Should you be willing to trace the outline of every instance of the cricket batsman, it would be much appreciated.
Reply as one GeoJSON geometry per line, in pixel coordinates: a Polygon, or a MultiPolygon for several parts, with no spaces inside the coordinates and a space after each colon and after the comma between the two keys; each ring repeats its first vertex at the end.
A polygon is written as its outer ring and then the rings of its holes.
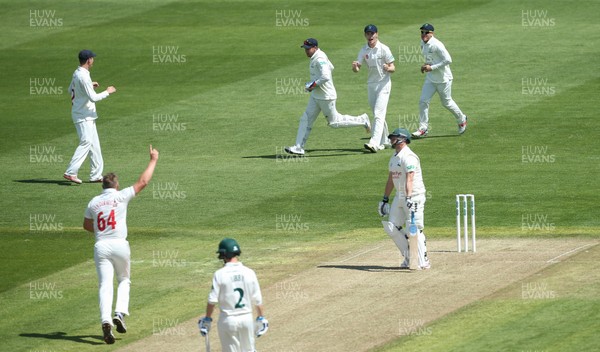
{"type": "Polygon", "coordinates": [[[219,257],[225,265],[214,273],[211,290],[208,297],[205,316],[198,321],[198,325],[201,335],[206,337],[211,328],[212,318],[217,303],[220,310],[218,324],[218,332],[223,352],[255,352],[255,337],[260,337],[266,333],[269,327],[269,323],[265,317],[260,287],[255,271],[243,265],[239,258],[241,254],[241,248],[235,239],[225,238],[219,244],[218,251],[219,257]],[[253,307],[256,307],[257,316],[256,320],[253,319],[253,307]]]}
{"type": "Polygon", "coordinates": [[[414,218],[418,229],[418,261],[419,269],[430,269],[430,262],[427,255],[426,240],[424,233],[424,207],[426,199],[426,192],[423,180],[419,158],[408,146],[411,141],[411,134],[405,129],[397,127],[388,137],[395,151],[389,162],[389,172],[383,198],[379,204],[378,211],[380,216],[389,215],[388,221],[382,221],[385,231],[393,240],[405,258],[400,268],[408,268],[409,261],[408,224],[411,218],[411,211],[415,214],[414,218]],[[395,187],[396,193],[391,206],[389,204],[389,198],[395,187]]]}

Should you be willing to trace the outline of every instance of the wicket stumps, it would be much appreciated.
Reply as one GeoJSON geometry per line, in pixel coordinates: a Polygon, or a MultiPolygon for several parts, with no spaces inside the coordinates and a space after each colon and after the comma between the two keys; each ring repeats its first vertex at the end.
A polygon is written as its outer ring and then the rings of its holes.
{"type": "Polygon", "coordinates": [[[457,251],[462,252],[461,240],[462,230],[464,227],[464,251],[469,252],[468,220],[468,203],[470,202],[472,237],[472,251],[476,253],[476,238],[475,215],[475,199],[473,194],[458,194],[456,197],[456,210],[457,240],[457,251]],[[462,222],[463,222],[461,227],[461,205],[463,210],[462,222]]]}

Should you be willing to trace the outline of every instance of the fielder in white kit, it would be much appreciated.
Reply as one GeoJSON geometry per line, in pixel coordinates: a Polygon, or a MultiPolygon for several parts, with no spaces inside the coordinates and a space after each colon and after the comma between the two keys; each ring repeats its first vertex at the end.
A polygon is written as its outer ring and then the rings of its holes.
{"type": "Polygon", "coordinates": [[[404,257],[404,261],[400,266],[407,269],[410,258],[408,231],[412,211],[415,215],[414,219],[418,229],[418,254],[419,269],[430,269],[430,262],[427,255],[426,240],[424,233],[424,207],[426,199],[426,192],[423,180],[419,158],[408,146],[411,140],[411,134],[405,129],[397,128],[388,136],[395,151],[394,155],[390,158],[388,179],[385,188],[383,199],[379,204],[378,211],[380,216],[389,215],[388,221],[382,221],[385,231],[393,240],[404,257]],[[395,187],[396,193],[391,206],[389,204],[389,197],[395,187]]]}
{"type": "Polygon", "coordinates": [[[305,154],[304,148],[307,140],[311,132],[313,124],[321,111],[322,111],[330,127],[334,128],[347,127],[364,127],[370,134],[371,128],[370,121],[367,114],[363,114],[359,116],[343,115],[338,112],[336,108],[336,104],[337,94],[333,82],[332,72],[334,67],[326,55],[318,46],[318,41],[313,38],[307,38],[301,47],[305,49],[305,53],[310,59],[309,65],[310,77],[310,81],[306,84],[305,89],[310,92],[310,96],[308,104],[304,113],[300,119],[295,146],[285,147],[285,151],[290,154],[301,155],[305,154]]]}
{"type": "Polygon", "coordinates": [[[451,92],[453,76],[449,66],[452,62],[451,56],[441,41],[434,37],[434,28],[432,24],[427,23],[420,26],[421,36],[421,47],[425,62],[421,67],[421,73],[426,73],[419,104],[419,112],[420,122],[418,130],[411,135],[416,138],[421,138],[427,136],[429,123],[429,107],[430,101],[435,93],[438,93],[443,107],[450,111],[454,116],[458,125],[458,133],[463,134],[467,127],[467,117],[460,109],[451,96],[451,92]]]}
{"type": "Polygon", "coordinates": [[[364,29],[364,34],[367,41],[365,45],[360,51],[356,60],[352,64],[352,71],[359,72],[363,64],[366,64],[368,69],[368,100],[373,112],[374,118],[371,137],[368,143],[364,144],[364,148],[374,153],[385,148],[385,144],[389,144],[388,135],[388,128],[386,120],[387,108],[391,91],[391,74],[395,72],[394,57],[389,47],[382,43],[378,39],[378,30],[375,25],[369,24],[364,29]]]}
{"type": "Polygon", "coordinates": [[[102,180],[104,191],[90,201],[85,212],[83,225],[84,229],[95,234],[94,258],[99,282],[99,303],[104,341],[108,344],[112,344],[116,341],[111,329],[114,323],[118,332],[123,333],[127,331],[123,315],[129,315],[130,271],[130,250],[126,223],[128,202],[132,199],[147,186],[151,179],[158,159],[159,152],[150,145],[150,161],[147,167],[133,186],[120,190],[117,176],[112,173],[105,175],[102,180]],[[111,314],[113,298],[113,280],[115,272],[118,284],[115,316],[111,319],[111,314]]]}
{"type": "Polygon", "coordinates": [[[265,334],[269,327],[268,320],[262,315],[264,311],[260,286],[255,272],[241,263],[238,257],[242,252],[236,240],[229,238],[225,238],[219,244],[217,253],[224,263],[224,267],[216,271],[213,277],[212,286],[208,299],[205,316],[199,320],[198,324],[201,335],[206,337],[210,330],[215,306],[219,305],[220,312],[218,324],[218,331],[223,352],[255,352],[255,336],[259,337],[265,334]],[[253,309],[255,305],[257,313],[257,319],[253,320],[253,309]]]}
{"type": "Polygon", "coordinates": [[[91,80],[90,71],[94,63],[95,54],[89,50],[83,50],[78,54],[80,65],[75,71],[68,89],[71,95],[72,107],[72,119],[76,129],[79,139],[79,144],[63,176],[66,180],[79,184],[83,183],[77,176],[79,169],[85,160],[88,154],[90,154],[90,182],[102,182],[103,160],[101,152],[100,144],[95,122],[98,117],[96,110],[95,102],[99,101],[106,98],[117,90],[111,85],[104,91],[97,94],[93,88],[98,87],[98,83],[91,80]]]}

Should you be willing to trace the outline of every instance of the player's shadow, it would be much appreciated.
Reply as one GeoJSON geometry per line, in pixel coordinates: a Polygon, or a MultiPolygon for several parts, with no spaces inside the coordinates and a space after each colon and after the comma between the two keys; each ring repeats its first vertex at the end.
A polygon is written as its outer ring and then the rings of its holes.
{"type": "Polygon", "coordinates": [[[14,182],[24,183],[31,184],[55,184],[61,186],[66,186],[75,185],[75,184],[67,180],[42,179],[25,179],[21,180],[14,180],[14,182]]]}
{"type": "Polygon", "coordinates": [[[304,155],[305,156],[288,154],[284,152],[280,154],[275,154],[252,156],[247,156],[241,157],[244,159],[270,159],[280,161],[282,162],[295,160],[296,161],[307,161],[311,158],[332,157],[347,156],[359,154],[363,154],[368,151],[361,149],[349,149],[340,148],[336,149],[308,149],[304,151],[308,154],[304,155]],[[315,154],[315,153],[324,152],[328,154],[315,154]]]}
{"type": "Polygon", "coordinates": [[[333,264],[329,265],[320,265],[316,267],[321,268],[331,268],[340,269],[353,270],[373,272],[410,272],[410,270],[406,268],[401,268],[398,266],[392,266],[370,265],[346,265],[333,264]]]}
{"type": "Polygon", "coordinates": [[[94,345],[104,345],[103,336],[95,335],[69,335],[65,332],[54,332],[50,333],[22,333],[18,336],[32,338],[40,338],[54,340],[65,340],[74,342],[87,344],[94,345]]]}
{"type": "Polygon", "coordinates": [[[415,141],[424,140],[435,138],[454,138],[461,137],[461,135],[457,134],[452,134],[450,135],[427,135],[426,137],[420,138],[411,138],[411,141],[415,141]]]}

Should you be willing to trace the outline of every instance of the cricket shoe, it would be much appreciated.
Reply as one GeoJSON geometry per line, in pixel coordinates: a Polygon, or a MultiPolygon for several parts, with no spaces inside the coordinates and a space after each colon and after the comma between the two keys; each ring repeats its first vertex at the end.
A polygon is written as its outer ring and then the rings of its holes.
{"type": "Polygon", "coordinates": [[[364,125],[366,132],[366,133],[370,134],[371,132],[371,123],[369,118],[367,114],[363,114],[364,120],[365,120],[364,125]]]}
{"type": "Polygon", "coordinates": [[[122,313],[120,313],[116,312],[114,317],[113,319],[113,323],[115,324],[117,332],[122,333],[126,333],[127,331],[124,318],[122,313]]]}
{"type": "Polygon", "coordinates": [[[412,133],[412,137],[415,138],[422,138],[426,137],[428,133],[428,129],[423,129],[421,128],[416,131],[412,133]]]}
{"type": "Polygon", "coordinates": [[[380,149],[378,147],[370,145],[369,143],[365,143],[364,146],[365,149],[368,150],[372,153],[378,153],[376,152],[380,149]]]}
{"type": "Polygon", "coordinates": [[[115,342],[115,337],[112,332],[112,327],[110,323],[107,322],[102,324],[103,338],[106,344],[114,344],[115,342]]]}
{"type": "Polygon", "coordinates": [[[467,118],[465,115],[465,121],[462,123],[458,124],[458,132],[459,134],[463,134],[466,130],[467,126],[467,118]]]}
{"type": "Polygon", "coordinates": [[[68,180],[77,184],[82,184],[82,180],[76,177],[78,176],[69,175],[65,173],[63,176],[66,180],[68,180]]]}
{"type": "Polygon", "coordinates": [[[295,146],[285,147],[284,149],[288,154],[297,155],[304,155],[305,153],[304,149],[298,146],[294,145],[295,146]]]}
{"type": "Polygon", "coordinates": [[[419,269],[417,270],[429,270],[431,268],[431,264],[428,260],[427,263],[423,266],[419,266],[419,269]]]}
{"type": "Polygon", "coordinates": [[[103,178],[99,178],[97,179],[92,179],[88,182],[93,183],[101,183],[103,182],[103,178]]]}

